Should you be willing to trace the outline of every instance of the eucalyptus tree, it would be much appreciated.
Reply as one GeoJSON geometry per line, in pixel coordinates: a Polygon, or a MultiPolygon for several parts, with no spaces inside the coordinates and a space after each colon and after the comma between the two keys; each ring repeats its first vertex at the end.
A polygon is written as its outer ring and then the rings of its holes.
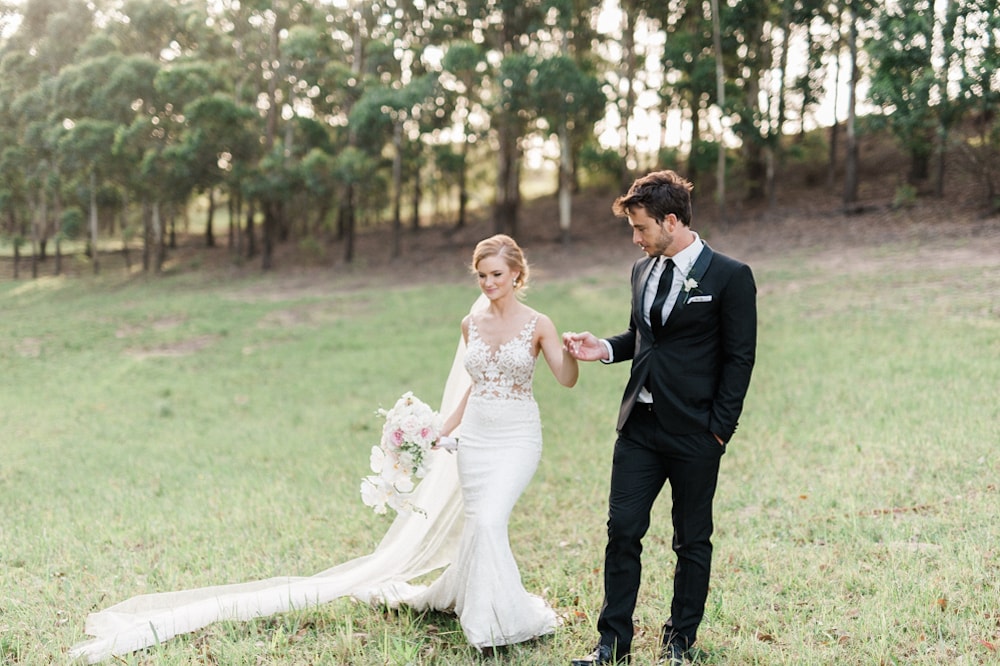
{"type": "MultiPolygon", "coordinates": [[[[430,177],[430,169],[425,168],[430,143],[440,140],[440,131],[447,126],[454,98],[436,85],[441,71],[441,47],[456,38],[454,24],[450,15],[456,8],[444,1],[418,2],[411,0],[382,0],[384,30],[378,37],[378,43],[390,47],[385,52],[396,64],[395,70],[383,66],[382,72],[392,72],[392,87],[399,90],[404,102],[411,102],[403,117],[397,112],[395,148],[393,167],[397,172],[392,179],[400,185],[400,198],[393,202],[394,225],[401,214],[400,207],[404,188],[409,191],[411,211],[411,228],[419,230],[425,178],[430,177]]],[[[386,85],[384,77],[378,85],[386,85]]]]}
{"type": "Polygon", "coordinates": [[[27,208],[27,202],[25,198],[27,190],[23,165],[28,161],[23,146],[17,143],[5,141],[3,147],[0,151],[0,214],[2,218],[0,222],[0,238],[5,237],[13,244],[23,236],[22,219],[19,213],[27,208]]]}
{"type": "Polygon", "coordinates": [[[797,117],[799,130],[796,136],[800,142],[805,137],[806,120],[812,107],[816,104],[823,87],[822,82],[824,76],[822,56],[830,46],[822,39],[821,29],[828,21],[823,0],[782,0],[775,21],[770,30],[771,49],[777,52],[777,62],[768,76],[777,80],[769,86],[772,99],[767,117],[766,190],[771,207],[775,204],[785,166],[786,144],[784,137],[792,133],[787,129],[791,119],[797,117]]]}
{"type": "Polygon", "coordinates": [[[1000,14],[996,0],[946,0],[941,8],[938,46],[934,50],[941,55],[934,59],[936,80],[934,95],[937,111],[935,194],[939,197],[944,195],[946,155],[951,144],[951,133],[965,119],[982,107],[982,102],[988,102],[987,108],[995,108],[999,84],[995,74],[1000,64],[1000,46],[996,43],[1000,36],[1000,14]]]}
{"type": "Polygon", "coordinates": [[[100,261],[98,241],[98,191],[104,180],[111,172],[113,159],[110,148],[113,144],[118,125],[112,121],[90,118],[84,118],[69,125],[68,130],[59,140],[58,148],[64,171],[76,184],[80,199],[86,199],[89,212],[89,246],[94,274],[100,272],[100,261]]]}
{"type": "Polygon", "coordinates": [[[130,125],[136,115],[153,103],[154,93],[153,80],[160,65],[146,56],[124,56],[116,53],[88,59],[76,64],[63,67],[52,83],[53,117],[71,130],[61,141],[61,150],[77,150],[81,144],[93,151],[88,165],[79,154],[62,162],[62,175],[71,180],[80,179],[81,171],[85,172],[89,183],[88,201],[92,250],[96,261],[98,249],[97,237],[98,229],[98,190],[107,186],[105,180],[124,185],[130,171],[128,166],[116,159],[113,153],[114,136],[119,127],[130,125]]]}
{"type": "Polygon", "coordinates": [[[304,186],[312,198],[316,202],[312,233],[318,236],[325,236],[327,228],[327,218],[332,206],[336,191],[337,182],[334,176],[335,159],[331,152],[318,147],[313,147],[303,158],[300,163],[301,177],[304,186]]]}
{"type": "Polygon", "coordinates": [[[846,211],[852,211],[857,205],[859,182],[859,152],[857,136],[857,89],[861,79],[861,69],[859,61],[859,26],[869,14],[869,6],[867,0],[842,0],[838,5],[838,9],[847,21],[847,44],[849,56],[848,93],[848,113],[846,121],[845,174],[843,204],[846,211]]]}
{"type": "Polygon", "coordinates": [[[724,53],[733,53],[735,57],[726,62],[726,76],[743,94],[732,99],[732,109],[735,115],[734,131],[740,140],[746,188],[745,196],[750,201],[763,199],[767,190],[769,164],[767,154],[780,135],[781,129],[777,125],[772,108],[773,99],[768,88],[770,73],[774,64],[775,51],[771,40],[771,25],[780,24],[780,5],[762,0],[742,0],[734,3],[720,3],[723,34],[731,36],[735,47],[731,52],[724,47],[724,53]]]}
{"type": "Polygon", "coordinates": [[[468,199],[469,149],[484,135],[488,127],[485,122],[487,115],[483,108],[484,77],[488,67],[485,50],[481,44],[468,40],[457,40],[449,44],[442,59],[442,71],[439,79],[443,89],[454,97],[452,116],[457,127],[450,143],[458,147],[454,160],[449,158],[445,152],[439,151],[438,163],[454,165],[450,169],[456,173],[458,188],[458,210],[456,226],[460,228],[466,225],[468,199]]]}
{"type": "Polygon", "coordinates": [[[239,177],[244,170],[234,169],[234,165],[248,165],[256,162],[260,147],[256,125],[258,117],[253,109],[236,103],[229,95],[215,93],[197,97],[183,108],[184,119],[178,143],[191,167],[191,181],[196,189],[206,193],[209,205],[205,228],[205,243],[209,248],[215,245],[213,220],[215,205],[214,190],[220,186],[227,186],[231,198],[240,185],[239,177]]]}
{"type": "Polygon", "coordinates": [[[792,82],[791,89],[799,98],[799,136],[803,138],[807,131],[807,119],[826,93],[836,96],[839,81],[835,82],[832,89],[827,92],[824,81],[827,77],[828,66],[826,56],[832,53],[839,55],[840,41],[838,31],[839,25],[834,26],[834,18],[827,0],[797,0],[790,5],[792,25],[798,27],[802,34],[804,57],[804,68],[792,82]]]}
{"type": "Polygon", "coordinates": [[[536,74],[536,60],[532,55],[521,52],[506,54],[501,62],[496,75],[498,91],[491,113],[498,149],[497,153],[496,200],[494,208],[494,233],[505,233],[516,237],[519,230],[518,214],[521,200],[520,188],[523,153],[522,141],[537,109],[534,104],[534,90],[531,80],[536,74]]]}
{"type": "Polygon", "coordinates": [[[205,2],[184,2],[156,0],[125,0],[111,14],[111,19],[105,31],[122,54],[145,54],[164,62],[176,62],[181,60],[200,59],[214,60],[228,54],[223,45],[221,33],[211,24],[205,2]]]}
{"type": "Polygon", "coordinates": [[[1000,47],[1000,14],[997,10],[996,0],[968,0],[962,3],[964,10],[960,23],[964,24],[962,40],[958,42],[964,53],[971,55],[960,69],[960,93],[967,108],[968,116],[967,128],[957,143],[959,156],[966,171],[981,184],[985,202],[994,213],[1000,209],[1000,115],[996,112],[1000,103],[1000,47]]]}
{"type": "MultiPolygon", "coordinates": [[[[328,45],[332,40],[318,28],[326,19],[326,5],[316,0],[221,0],[210,5],[209,21],[230,46],[230,52],[218,60],[220,76],[232,82],[225,92],[231,92],[237,105],[255,109],[260,115],[261,156],[266,159],[268,168],[280,168],[288,176],[298,167],[291,160],[294,146],[289,143],[294,135],[293,123],[301,106],[306,107],[322,94],[314,80],[329,57],[328,45]]],[[[274,186],[290,181],[286,178],[270,179],[259,172],[263,165],[233,165],[232,173],[248,185],[240,190],[241,202],[244,195],[250,200],[247,229],[250,253],[255,251],[252,226],[254,213],[258,208],[263,212],[263,268],[271,267],[273,248],[278,239],[289,235],[291,222],[285,215],[294,191],[275,191],[274,186]]]]}
{"type": "Polygon", "coordinates": [[[52,81],[62,68],[76,59],[82,47],[94,32],[93,9],[82,0],[26,0],[20,4],[3,6],[3,15],[17,14],[20,19],[17,29],[6,35],[0,49],[0,135],[3,146],[12,148],[0,167],[3,171],[0,187],[0,208],[5,209],[10,231],[17,239],[29,235],[33,240],[33,263],[44,255],[48,234],[53,230],[56,240],[56,272],[61,270],[59,219],[60,201],[58,164],[54,158],[54,134],[62,120],[54,108],[52,81]],[[19,229],[22,225],[30,227],[30,231],[19,229]],[[19,156],[19,163],[12,159],[15,154],[19,156]]]}
{"type": "MultiPolygon", "coordinates": [[[[184,133],[190,129],[191,121],[186,114],[197,100],[210,97],[219,84],[214,69],[206,64],[182,59],[178,62],[154,63],[156,67],[148,72],[148,88],[135,97],[134,112],[128,123],[122,123],[116,134],[113,152],[122,169],[121,178],[126,201],[138,201],[141,209],[144,270],[160,271],[166,250],[167,239],[165,219],[174,220],[177,209],[185,205],[191,192],[205,184],[206,172],[218,163],[218,157],[205,158],[205,152],[198,153],[198,140],[184,133]]],[[[195,111],[196,120],[202,121],[206,114],[195,111]]],[[[217,123],[210,131],[224,132],[217,123]]],[[[225,132],[234,132],[237,128],[226,125],[225,132]]],[[[173,232],[169,237],[171,246],[175,244],[173,232]]]]}
{"type": "Polygon", "coordinates": [[[897,5],[881,7],[876,17],[877,35],[866,45],[872,64],[870,99],[883,109],[882,121],[890,129],[911,159],[907,180],[911,186],[919,186],[931,176],[931,161],[936,151],[938,158],[934,191],[939,197],[944,193],[944,158],[951,130],[975,104],[981,81],[966,75],[986,60],[989,71],[995,71],[997,60],[988,53],[996,50],[996,3],[961,0],[949,0],[941,4],[925,0],[901,0],[897,5]]]}
{"type": "Polygon", "coordinates": [[[907,180],[912,185],[918,185],[927,180],[934,145],[935,115],[931,105],[931,97],[935,84],[933,53],[935,22],[934,3],[930,0],[901,0],[895,4],[882,6],[876,17],[877,35],[868,42],[866,50],[871,60],[871,83],[869,99],[883,110],[881,119],[895,136],[911,160],[907,180]]]}
{"type": "Polygon", "coordinates": [[[624,158],[621,163],[620,186],[627,188],[638,165],[635,143],[633,139],[633,117],[637,108],[639,96],[651,87],[647,77],[648,69],[643,65],[646,58],[655,58],[658,54],[651,49],[652,42],[647,36],[644,40],[642,34],[658,33],[659,15],[662,9],[662,3],[652,0],[619,0],[619,38],[616,43],[619,53],[612,53],[609,60],[615,65],[610,67],[606,75],[611,92],[609,96],[618,110],[619,146],[624,158]]]}
{"type": "Polygon", "coordinates": [[[591,26],[595,9],[586,8],[574,0],[547,0],[546,25],[549,48],[542,50],[533,82],[538,109],[540,129],[554,135],[559,149],[557,192],[559,204],[559,225],[562,242],[569,243],[572,211],[572,194],[577,189],[578,181],[575,171],[577,156],[587,137],[593,136],[595,124],[603,117],[607,100],[596,72],[589,43],[575,35],[596,35],[591,26]]]}
{"type": "MultiPolygon", "coordinates": [[[[662,58],[664,77],[659,92],[662,104],[667,109],[674,108],[683,113],[689,122],[690,132],[687,142],[689,146],[686,177],[696,183],[703,167],[707,167],[704,157],[706,150],[702,127],[703,118],[712,104],[718,104],[715,60],[717,52],[713,43],[712,14],[703,10],[701,5],[677,0],[666,4],[663,21],[666,36],[662,58]]],[[[722,150],[721,139],[717,144],[718,150],[722,150]]]]}
{"type": "Polygon", "coordinates": [[[334,52],[337,57],[332,65],[326,68],[324,75],[333,85],[328,91],[325,99],[327,107],[326,117],[333,126],[344,128],[337,135],[337,172],[340,185],[337,200],[337,236],[344,244],[344,259],[348,262],[353,261],[357,218],[355,209],[357,192],[363,176],[354,168],[364,163],[358,145],[356,126],[349,122],[351,111],[372,80],[378,81],[384,76],[391,80],[391,69],[385,73],[379,69],[382,64],[387,64],[385,59],[375,58],[375,63],[369,62],[370,51],[379,45],[381,4],[358,0],[349,0],[347,9],[333,13],[331,25],[334,52]]]}
{"type": "Polygon", "coordinates": [[[407,145],[421,143],[418,120],[421,108],[436,96],[436,77],[426,74],[401,87],[370,87],[354,107],[350,117],[351,124],[357,127],[358,145],[376,160],[386,144],[392,145],[392,229],[391,256],[395,258],[401,255],[401,240],[402,224],[401,209],[403,193],[403,163],[407,145]]]}
{"type": "Polygon", "coordinates": [[[547,8],[543,0],[470,0],[460,6],[451,7],[451,21],[456,39],[466,39],[482,45],[489,66],[482,76],[481,99],[488,101],[484,107],[489,115],[489,142],[496,159],[493,219],[495,231],[516,234],[520,201],[520,184],[523,152],[522,139],[534,119],[529,78],[533,70],[531,65],[540,41],[538,32],[544,28],[544,14],[547,8]]]}
{"type": "Polygon", "coordinates": [[[7,108],[12,122],[4,132],[10,140],[5,146],[0,164],[0,172],[3,176],[3,184],[0,188],[3,204],[7,208],[8,234],[17,247],[30,240],[33,277],[38,275],[38,262],[43,259],[49,230],[49,202],[53,197],[56,184],[51,175],[59,171],[54,159],[56,152],[48,116],[49,105],[47,97],[37,87],[19,96],[7,108]]]}
{"type": "Polygon", "coordinates": [[[571,198],[573,182],[573,166],[571,134],[592,134],[596,123],[603,115],[606,101],[601,82],[596,76],[582,70],[573,59],[561,54],[537,62],[537,73],[533,82],[539,115],[546,120],[549,127],[556,129],[560,151],[558,193],[560,217],[559,222],[561,238],[564,244],[570,242],[571,208],[571,198]]]}

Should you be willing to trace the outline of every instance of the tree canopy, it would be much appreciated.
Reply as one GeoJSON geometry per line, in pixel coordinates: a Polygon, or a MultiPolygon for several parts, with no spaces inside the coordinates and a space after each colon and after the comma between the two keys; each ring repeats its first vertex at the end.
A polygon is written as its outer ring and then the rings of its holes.
{"type": "Polygon", "coordinates": [[[706,180],[718,156],[739,175],[740,190],[730,195],[754,200],[780,195],[780,174],[788,141],[810,128],[826,128],[832,146],[846,115],[850,142],[858,107],[891,131],[911,161],[906,182],[942,195],[945,153],[960,154],[982,185],[984,201],[994,207],[1000,154],[1000,23],[997,0],[897,0],[882,4],[866,0],[733,0],[716,3],[622,1],[597,6],[577,0],[337,0],[1,0],[0,5],[0,236],[17,244],[31,240],[33,257],[44,259],[47,246],[81,230],[62,221],[86,219],[95,269],[101,239],[142,237],[145,268],[156,271],[193,196],[210,201],[205,243],[216,244],[211,220],[217,200],[226,202],[231,220],[229,247],[242,258],[258,255],[267,269],[276,243],[306,239],[336,247],[351,261],[356,230],[385,224],[393,233],[392,253],[400,252],[399,235],[424,223],[430,195],[449,201],[448,222],[464,225],[471,192],[491,192],[495,231],[517,234],[525,162],[547,161],[560,197],[560,226],[567,241],[571,236],[570,192],[590,181],[627,184],[637,172],[664,164],[706,180]]]}

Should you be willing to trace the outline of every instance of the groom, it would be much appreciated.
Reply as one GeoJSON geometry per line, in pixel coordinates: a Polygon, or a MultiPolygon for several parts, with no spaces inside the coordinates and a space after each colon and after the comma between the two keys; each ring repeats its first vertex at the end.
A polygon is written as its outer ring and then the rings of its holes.
{"type": "Polygon", "coordinates": [[[640,582],[642,539],[649,527],[652,504],[667,481],[671,484],[673,547],[676,557],[671,614],[663,626],[660,662],[664,666],[679,666],[696,639],[709,588],[713,524],[712,506],[721,457],[737,426],[756,357],[756,287],[750,267],[711,249],[691,228],[691,184],[673,171],[658,171],[637,179],[626,194],[614,200],[613,213],[628,219],[633,241],[648,255],[634,263],[631,279],[631,315],[627,331],[603,340],[590,333],[564,333],[564,344],[578,360],[612,363],[631,360],[631,371],[619,412],[611,478],[604,575],[605,595],[598,623],[599,642],[592,654],[572,661],[572,666],[628,663],[633,636],[633,614],[640,582]]]}

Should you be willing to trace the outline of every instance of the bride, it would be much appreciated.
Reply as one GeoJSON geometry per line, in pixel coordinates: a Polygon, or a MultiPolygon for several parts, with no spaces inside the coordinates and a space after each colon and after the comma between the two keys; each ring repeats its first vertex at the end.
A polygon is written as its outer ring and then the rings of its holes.
{"type": "Polygon", "coordinates": [[[543,599],[524,590],[508,539],[507,524],[512,509],[534,474],[542,452],[541,422],[531,388],[535,363],[540,353],[558,382],[572,388],[578,377],[577,361],[565,350],[551,318],[524,305],[519,298],[527,287],[529,268],[521,249],[511,237],[498,234],[477,244],[471,266],[483,294],[462,322],[462,336],[442,399],[441,414],[447,414],[443,434],[461,437],[457,456],[441,450],[432,452],[431,471],[417,487],[412,501],[426,513],[398,515],[374,552],[308,577],[281,577],[252,582],[138,596],[88,616],[84,631],[93,638],[72,647],[71,657],[93,663],[138,650],[222,620],[245,620],[312,606],[344,597],[455,612],[469,643],[479,650],[520,642],[553,632],[557,625],[557,615],[543,599]],[[444,571],[429,586],[410,586],[409,581],[443,567],[444,571]]]}

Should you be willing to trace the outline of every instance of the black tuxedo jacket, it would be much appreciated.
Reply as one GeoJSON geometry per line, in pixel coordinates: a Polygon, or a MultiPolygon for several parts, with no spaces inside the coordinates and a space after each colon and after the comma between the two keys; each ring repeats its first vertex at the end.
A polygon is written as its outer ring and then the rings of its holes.
{"type": "Polygon", "coordinates": [[[755,358],[757,321],[756,312],[756,285],[749,266],[714,251],[706,244],[688,276],[699,284],[686,293],[682,288],[658,338],[644,321],[642,300],[647,279],[656,259],[648,257],[638,260],[631,271],[632,305],[628,331],[607,339],[613,351],[613,363],[632,359],[632,367],[620,410],[617,428],[621,430],[635,404],[641,387],[645,384],[652,392],[654,412],[663,430],[675,434],[714,433],[727,443],[735,431],[749,385],[755,358]]]}

